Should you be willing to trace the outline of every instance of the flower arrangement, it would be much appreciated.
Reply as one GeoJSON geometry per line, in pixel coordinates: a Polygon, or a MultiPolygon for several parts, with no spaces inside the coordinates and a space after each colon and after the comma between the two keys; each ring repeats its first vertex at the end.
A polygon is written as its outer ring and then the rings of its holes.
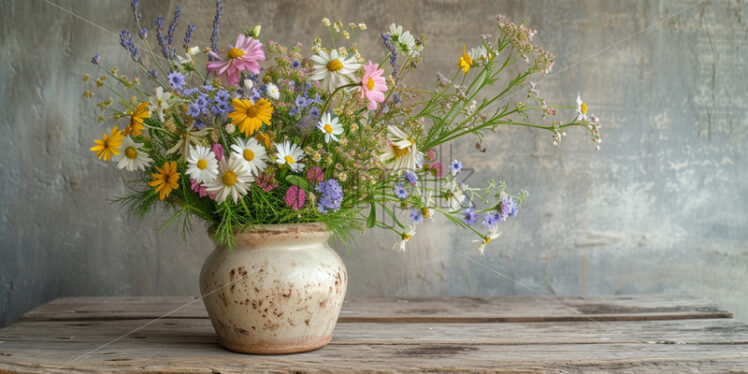
{"type": "MultiPolygon", "coordinates": [[[[105,69],[98,54],[91,61],[103,70],[96,84],[116,97],[99,102],[99,122],[112,122],[112,127],[90,148],[100,160],[116,162],[117,168],[126,170],[131,194],[117,200],[141,217],[160,203],[174,210],[167,223],[182,221],[185,231],[190,228],[190,215],[204,221],[216,241],[231,248],[235,234],[256,225],[287,223],[324,222],[337,237],[346,240],[352,231],[375,227],[395,231],[397,238],[394,248],[403,250],[419,224],[440,215],[476,234],[479,251],[498,236],[500,222],[515,216],[527,193],[510,194],[504,182],[489,181],[486,187],[477,188],[457,182],[464,164],[457,160],[441,162],[437,147],[465,136],[475,137],[480,151],[482,136],[503,126],[523,126],[549,131],[557,145],[568,127],[579,126],[587,130],[595,144],[600,143],[599,120],[588,113],[586,104],[578,97],[576,106],[548,105],[529,78],[549,74],[555,56],[533,43],[535,31],[497,16],[497,38],[485,33],[475,47],[455,54],[455,70],[450,78],[437,72],[435,88],[426,90],[405,85],[406,74],[419,66],[426,39],[393,24],[382,36],[381,51],[360,51],[355,36],[367,30],[366,24],[322,21],[329,33],[328,41],[316,37],[308,51],[300,42],[288,47],[260,37],[260,25],[246,31],[229,43],[219,43],[222,4],[218,0],[209,47],[203,50],[191,44],[195,25],[187,25],[183,42],[177,40],[176,31],[182,11],[178,6],[167,28],[163,17],[157,17],[151,33],[143,24],[138,0],[131,1],[140,40],[137,44],[127,29],[120,33],[121,44],[143,74],[129,79],[115,67],[105,69]],[[570,109],[569,121],[554,120],[558,109],[570,109]],[[530,113],[539,113],[540,123],[530,121],[530,113]],[[155,34],[156,44],[149,43],[149,34],[155,34]],[[521,92],[522,100],[508,101],[521,92]],[[140,51],[147,51],[147,62],[140,51]]],[[[94,96],[86,89],[84,97],[94,96]]]]}

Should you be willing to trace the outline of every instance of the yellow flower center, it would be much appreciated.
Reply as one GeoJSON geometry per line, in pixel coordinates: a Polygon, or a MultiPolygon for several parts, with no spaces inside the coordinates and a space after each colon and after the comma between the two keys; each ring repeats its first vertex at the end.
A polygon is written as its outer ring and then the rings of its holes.
{"type": "Polygon", "coordinates": [[[409,151],[409,149],[408,147],[404,148],[401,148],[397,146],[393,145],[392,144],[392,148],[394,155],[394,159],[396,160],[401,157],[407,155],[409,151]]]}
{"type": "Polygon", "coordinates": [[[412,235],[405,233],[403,233],[402,236],[402,240],[405,241],[409,240],[412,236],[412,235]]]}
{"type": "Polygon", "coordinates": [[[253,160],[255,156],[253,151],[249,149],[245,149],[243,152],[243,156],[246,161],[248,161],[248,162],[253,160]]]}
{"type": "Polygon", "coordinates": [[[199,159],[196,165],[199,170],[205,170],[207,167],[207,161],[204,159],[199,159]]]}
{"type": "Polygon", "coordinates": [[[331,134],[333,133],[333,129],[331,125],[329,124],[325,124],[324,127],[324,129],[327,134],[331,134]]]}
{"type": "Polygon", "coordinates": [[[327,64],[327,69],[332,72],[338,71],[339,70],[343,68],[343,64],[337,59],[332,59],[334,60],[330,60],[327,64]]]}
{"type": "Polygon", "coordinates": [[[224,173],[222,177],[222,181],[224,185],[230,187],[232,186],[237,182],[237,178],[235,173],[231,171],[228,171],[224,173]]]}
{"type": "Polygon", "coordinates": [[[289,155],[288,155],[284,157],[285,161],[290,165],[295,163],[295,160],[289,155]]]}
{"type": "Polygon", "coordinates": [[[133,146],[132,148],[131,146],[126,148],[125,153],[126,157],[130,159],[135,159],[137,156],[137,151],[133,146]]]}
{"type": "Polygon", "coordinates": [[[485,240],[485,244],[489,244],[492,240],[490,237],[486,237],[485,240]]]}
{"type": "Polygon", "coordinates": [[[256,118],[260,110],[260,106],[255,104],[252,105],[248,105],[245,112],[248,118],[256,118]]]}
{"type": "Polygon", "coordinates": [[[582,102],[581,106],[581,110],[582,114],[586,115],[587,111],[587,106],[585,102],[582,102]]]}
{"type": "Polygon", "coordinates": [[[421,210],[423,217],[428,218],[430,217],[430,210],[428,208],[424,207],[421,210]]]}
{"type": "Polygon", "coordinates": [[[236,48],[231,48],[228,52],[228,58],[232,59],[236,58],[241,57],[244,55],[244,51],[242,49],[236,48]]]}
{"type": "Polygon", "coordinates": [[[370,77],[367,82],[366,86],[369,91],[373,90],[375,85],[374,79],[370,77]]]}

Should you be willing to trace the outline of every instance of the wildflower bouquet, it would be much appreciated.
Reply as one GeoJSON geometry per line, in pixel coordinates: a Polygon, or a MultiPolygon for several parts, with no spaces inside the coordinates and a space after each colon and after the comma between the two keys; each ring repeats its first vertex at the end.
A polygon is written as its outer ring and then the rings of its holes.
{"type": "MultiPolygon", "coordinates": [[[[486,34],[474,48],[455,54],[455,70],[449,78],[438,72],[435,88],[427,90],[407,86],[403,78],[419,64],[426,41],[393,24],[382,36],[381,51],[359,51],[355,36],[367,29],[366,24],[322,21],[329,33],[329,40],[314,39],[309,51],[299,42],[289,47],[261,38],[259,25],[239,35],[230,43],[218,43],[222,7],[219,0],[209,47],[202,50],[191,43],[195,25],[187,25],[183,41],[175,39],[182,9],[178,6],[167,28],[164,17],[156,18],[153,31],[144,26],[137,0],[131,3],[140,41],[125,30],[120,33],[121,44],[143,74],[140,78],[129,78],[114,68],[104,69],[96,84],[115,96],[100,102],[99,122],[112,121],[113,125],[91,149],[101,160],[113,162],[128,173],[131,194],[118,200],[142,216],[161,203],[174,211],[167,223],[181,221],[187,231],[190,215],[203,220],[218,243],[231,247],[235,234],[257,225],[288,223],[324,222],[335,235],[345,240],[353,230],[377,227],[394,231],[398,238],[394,248],[404,249],[419,224],[438,214],[476,234],[480,252],[498,233],[499,223],[516,214],[527,193],[510,194],[504,182],[489,181],[486,187],[477,188],[457,182],[464,163],[454,160],[442,163],[436,149],[463,136],[476,137],[478,149],[483,135],[504,126],[523,126],[550,131],[556,145],[570,126],[580,126],[588,131],[594,143],[600,143],[598,118],[587,114],[586,104],[578,97],[576,106],[548,105],[529,79],[534,75],[544,76],[552,69],[553,55],[532,42],[535,31],[497,17],[497,37],[486,34]],[[570,109],[569,121],[554,121],[558,109],[570,109]],[[530,113],[539,113],[540,123],[531,122],[530,113]],[[522,100],[509,101],[520,91],[522,100]],[[149,43],[149,36],[155,34],[156,44],[149,43]]],[[[97,54],[91,61],[98,66],[102,60],[97,54]]]]}

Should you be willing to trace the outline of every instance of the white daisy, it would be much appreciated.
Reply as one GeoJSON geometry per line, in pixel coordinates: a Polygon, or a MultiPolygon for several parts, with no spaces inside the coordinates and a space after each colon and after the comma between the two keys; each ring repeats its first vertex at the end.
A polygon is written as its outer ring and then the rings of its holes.
{"type": "Polygon", "coordinates": [[[160,86],[155,89],[154,95],[149,97],[149,111],[157,113],[159,120],[163,122],[164,120],[164,115],[168,109],[169,103],[171,96],[171,92],[164,92],[162,87],[160,86]]]}
{"type": "Polygon", "coordinates": [[[337,50],[332,50],[329,54],[325,51],[320,49],[318,53],[311,58],[314,63],[313,68],[314,69],[310,77],[312,80],[325,81],[322,86],[331,92],[337,88],[355,80],[353,74],[361,65],[355,61],[355,56],[343,56],[339,54],[337,50]]]}
{"type": "Polygon", "coordinates": [[[395,43],[395,46],[403,53],[411,57],[416,57],[423,50],[423,45],[417,45],[414,36],[408,31],[403,31],[402,26],[397,25],[393,23],[390,27],[390,35],[395,43]]]}
{"type": "Polygon", "coordinates": [[[220,203],[224,202],[229,195],[233,198],[231,199],[236,203],[248,192],[249,184],[255,180],[245,166],[245,161],[233,154],[232,156],[223,158],[219,164],[218,169],[218,176],[211,182],[206,185],[206,192],[215,193],[215,198],[216,202],[220,203]]]}
{"type": "Polygon", "coordinates": [[[187,174],[198,183],[209,183],[213,181],[218,174],[218,162],[214,154],[210,148],[198,145],[190,147],[190,148],[186,158],[187,164],[187,174]]]}
{"type": "Polygon", "coordinates": [[[411,239],[415,234],[416,230],[416,226],[411,224],[406,230],[406,231],[401,234],[401,241],[397,242],[393,245],[393,250],[399,249],[399,250],[404,252],[407,241],[411,239]]]}
{"type": "Polygon", "coordinates": [[[492,230],[482,239],[480,240],[473,240],[474,243],[480,243],[478,249],[478,250],[481,254],[485,254],[484,253],[485,246],[495,239],[501,235],[499,232],[492,230]]]}
{"type": "Polygon", "coordinates": [[[391,162],[393,169],[399,174],[405,171],[409,171],[414,172],[422,164],[423,156],[422,152],[418,151],[414,140],[401,130],[395,126],[389,124],[388,129],[390,136],[380,155],[380,159],[385,162],[391,162]]]}
{"type": "Polygon", "coordinates": [[[124,168],[129,171],[134,171],[138,169],[144,170],[148,163],[152,161],[145,152],[142,151],[143,143],[136,143],[128,136],[123,138],[122,147],[123,152],[113,158],[115,161],[119,161],[117,166],[120,170],[124,168]]]}
{"type": "Polygon", "coordinates": [[[576,120],[579,121],[586,121],[588,117],[587,116],[587,107],[586,103],[582,100],[579,94],[576,100],[577,104],[577,116],[576,120]]]}
{"type": "Polygon", "coordinates": [[[339,135],[343,133],[343,127],[339,122],[337,117],[333,117],[330,113],[324,113],[321,117],[316,127],[325,134],[325,142],[329,144],[330,140],[339,141],[339,135]]]}
{"type": "Polygon", "coordinates": [[[304,165],[305,164],[298,162],[304,158],[305,154],[301,148],[297,144],[292,144],[288,141],[286,141],[281,144],[276,143],[276,147],[278,151],[276,155],[277,159],[276,160],[277,164],[282,165],[286,164],[290,167],[292,171],[296,172],[300,172],[304,169],[304,165]]]}
{"type": "Polygon", "coordinates": [[[248,138],[245,140],[237,139],[237,143],[232,145],[231,149],[237,158],[244,160],[246,167],[250,173],[256,176],[266,167],[267,153],[266,149],[254,138],[248,138]]]}
{"type": "Polygon", "coordinates": [[[275,84],[271,83],[267,83],[266,86],[266,92],[268,96],[269,97],[277,101],[280,97],[280,93],[278,88],[275,84]]]}

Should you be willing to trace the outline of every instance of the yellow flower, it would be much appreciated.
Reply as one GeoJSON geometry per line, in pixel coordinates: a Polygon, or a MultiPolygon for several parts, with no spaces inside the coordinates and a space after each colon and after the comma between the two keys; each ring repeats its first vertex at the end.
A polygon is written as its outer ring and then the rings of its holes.
{"type": "Polygon", "coordinates": [[[240,130],[247,136],[254,134],[261,127],[263,123],[269,125],[273,112],[272,104],[264,98],[259,99],[255,104],[248,100],[236,98],[232,100],[234,111],[227,116],[232,119],[232,123],[238,126],[240,130]]]}
{"type": "Polygon", "coordinates": [[[472,64],[472,60],[469,54],[466,53],[466,48],[464,44],[463,46],[463,52],[458,63],[458,66],[463,69],[463,73],[467,73],[470,68],[472,64]]]}
{"type": "Polygon", "coordinates": [[[265,146],[265,148],[269,148],[270,146],[270,141],[271,141],[270,137],[266,134],[262,132],[260,132],[255,135],[255,138],[258,142],[262,142],[265,146]]]}
{"type": "Polygon", "coordinates": [[[135,136],[140,135],[145,128],[143,125],[143,120],[150,117],[149,106],[149,102],[143,102],[139,104],[135,110],[130,112],[130,122],[123,132],[125,136],[131,134],[135,136]]]}
{"type": "Polygon", "coordinates": [[[164,163],[163,168],[156,168],[158,173],[152,173],[153,180],[148,184],[153,187],[157,187],[155,191],[159,193],[160,200],[164,200],[172,191],[178,188],[178,182],[180,175],[177,171],[177,164],[173,161],[168,161],[164,163]]]}
{"type": "Polygon", "coordinates": [[[97,139],[93,141],[97,144],[89,149],[93,152],[96,152],[98,159],[104,159],[105,161],[109,161],[113,155],[117,155],[121,153],[120,147],[122,146],[123,136],[117,126],[114,126],[110,134],[104,134],[101,140],[97,139]]]}

